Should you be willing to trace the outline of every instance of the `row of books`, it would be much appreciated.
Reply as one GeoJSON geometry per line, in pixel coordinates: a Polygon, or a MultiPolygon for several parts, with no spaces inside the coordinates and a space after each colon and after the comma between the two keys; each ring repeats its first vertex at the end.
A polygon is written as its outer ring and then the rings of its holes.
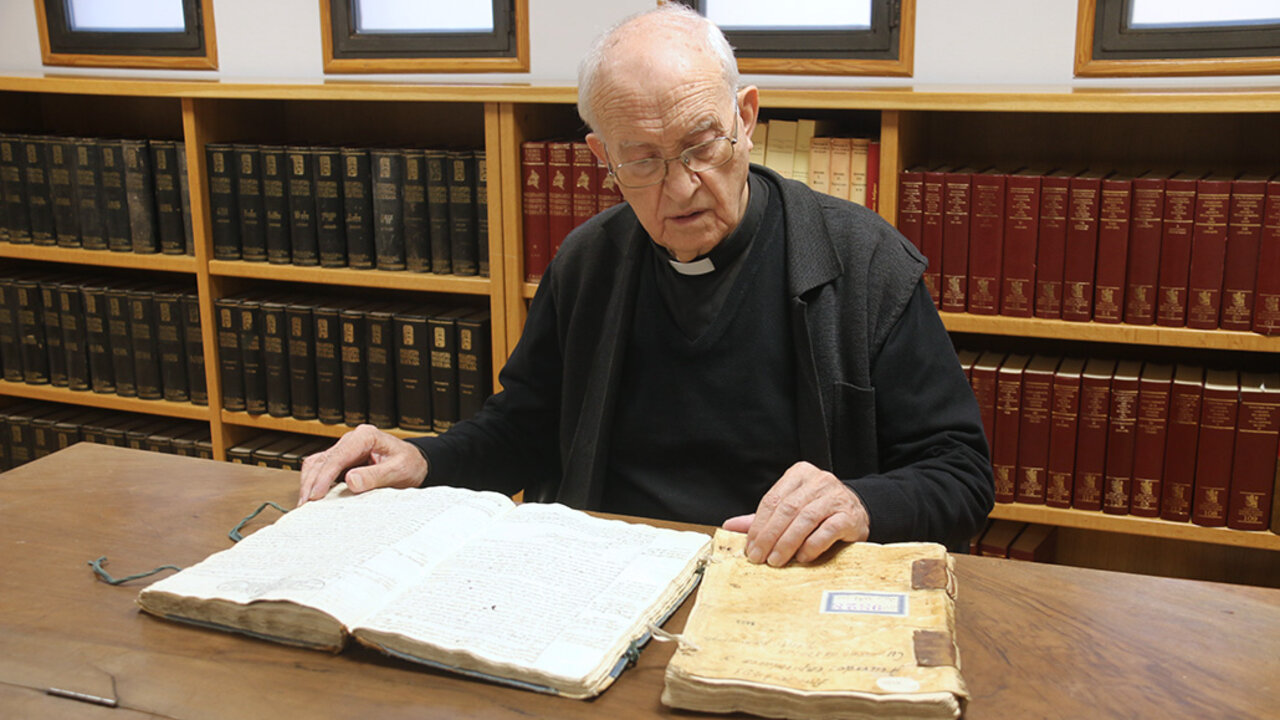
{"type": "Polygon", "coordinates": [[[307,456],[326,449],[333,444],[334,440],[330,438],[321,438],[277,432],[269,432],[256,435],[250,439],[227,448],[227,460],[233,463],[294,470],[300,470],[303,461],[307,456]]]}
{"type": "Polygon", "coordinates": [[[194,287],[169,283],[88,278],[66,274],[33,272],[0,275],[0,360],[4,381],[57,387],[152,400],[163,400],[208,404],[198,300],[194,287]]]}
{"type": "Polygon", "coordinates": [[[1056,526],[1034,524],[1005,520],[989,520],[981,531],[970,540],[969,554],[1023,560],[1038,562],[1054,562],[1056,558],[1057,540],[1056,526]]]}
{"type": "Polygon", "coordinates": [[[1113,359],[1062,357],[962,350],[959,357],[976,396],[992,454],[996,502],[1018,502],[1192,522],[1206,526],[1226,526],[1242,530],[1263,530],[1272,526],[1272,506],[1277,478],[1277,449],[1280,438],[1280,373],[1259,373],[1113,359]]]}
{"type": "Polygon", "coordinates": [[[784,177],[799,181],[820,192],[861,204],[873,210],[878,209],[880,152],[880,142],[875,138],[832,136],[825,135],[834,128],[828,123],[804,118],[796,120],[778,119],[758,122],[752,136],[751,162],[769,167],[784,177]]]}
{"type": "Polygon", "coordinates": [[[206,146],[210,193],[214,259],[315,266],[489,276],[487,157],[483,150],[450,150],[407,148],[307,147],[212,143],[206,146]]]}
{"type": "Polygon", "coordinates": [[[0,136],[0,239],[13,243],[141,253],[194,254],[185,151],[180,140],[113,139],[14,134],[0,136]]]}
{"type": "Polygon", "coordinates": [[[0,407],[0,470],[7,470],[82,441],[196,457],[212,458],[212,449],[209,426],[204,423],[147,415],[35,401],[28,401],[0,407]]]}
{"type": "Polygon", "coordinates": [[[1269,335],[1280,334],[1280,175],[1149,171],[1138,175],[1096,171],[957,167],[945,166],[912,167],[900,174],[898,228],[931,260],[924,277],[935,302],[943,311],[1114,323],[1252,331],[1269,335]]]}
{"type": "Polygon", "coordinates": [[[524,267],[527,281],[538,281],[568,233],[597,213],[623,201],[616,182],[605,166],[597,161],[586,142],[579,140],[539,140],[523,142],[521,148],[521,176],[524,267]]]}
{"type": "Polygon", "coordinates": [[[219,359],[223,409],[353,426],[366,422],[382,428],[444,432],[460,419],[472,417],[492,391],[489,311],[465,307],[443,308],[307,297],[283,297],[251,293],[214,300],[218,321],[219,359]]]}

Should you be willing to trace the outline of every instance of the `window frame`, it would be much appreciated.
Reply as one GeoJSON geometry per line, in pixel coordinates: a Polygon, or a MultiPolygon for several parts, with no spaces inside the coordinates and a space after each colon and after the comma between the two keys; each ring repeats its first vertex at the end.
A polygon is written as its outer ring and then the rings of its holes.
{"type": "Polygon", "coordinates": [[[1205,28],[1159,28],[1125,29],[1124,18],[1128,17],[1129,0],[1078,0],[1076,51],[1074,67],[1076,77],[1116,77],[1280,74],[1280,39],[1280,24],[1205,28]],[[1255,49],[1266,49],[1269,54],[1256,54],[1255,49]]]}
{"type": "Polygon", "coordinates": [[[71,30],[67,17],[65,0],[35,0],[37,21],[43,64],[51,66],[216,70],[218,66],[212,0],[182,0],[186,30],[182,32],[77,31],[71,30]]]}
{"type": "MultiPolygon", "coordinates": [[[[865,31],[811,30],[774,30],[724,31],[730,43],[734,46],[740,72],[761,74],[854,75],[909,77],[913,74],[915,9],[916,0],[872,0],[872,29],[865,31]]],[[[670,0],[682,3],[705,15],[704,0],[670,0]]]]}
{"type": "Polygon", "coordinates": [[[529,41],[528,0],[493,0],[495,30],[491,33],[357,33],[354,29],[355,0],[319,0],[322,24],[323,65],[325,73],[514,72],[529,72],[529,41]]]}

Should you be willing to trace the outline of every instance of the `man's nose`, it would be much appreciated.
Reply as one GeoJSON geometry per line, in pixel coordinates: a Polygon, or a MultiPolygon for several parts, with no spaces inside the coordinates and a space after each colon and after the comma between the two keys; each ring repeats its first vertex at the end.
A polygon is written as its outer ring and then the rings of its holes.
{"type": "Polygon", "coordinates": [[[668,160],[667,172],[664,181],[664,193],[674,198],[686,198],[694,192],[701,184],[701,176],[689,168],[679,157],[668,160]]]}

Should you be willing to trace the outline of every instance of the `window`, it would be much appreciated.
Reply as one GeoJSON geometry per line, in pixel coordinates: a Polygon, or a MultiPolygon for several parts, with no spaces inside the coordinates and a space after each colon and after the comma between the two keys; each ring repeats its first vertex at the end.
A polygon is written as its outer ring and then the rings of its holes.
{"type": "Polygon", "coordinates": [[[44,65],[195,69],[217,69],[211,0],[36,0],[37,16],[44,65]]]}
{"type": "Polygon", "coordinates": [[[1280,3],[1270,0],[1079,0],[1075,70],[1077,76],[1224,75],[1267,74],[1280,72],[1280,3]]]}
{"type": "Polygon", "coordinates": [[[325,72],[334,73],[395,72],[527,72],[529,68],[528,0],[321,0],[325,72]]]}
{"type": "Polygon", "coordinates": [[[745,73],[910,76],[912,72],[915,0],[738,0],[677,0],[694,8],[721,27],[736,51],[740,71],[745,73]]]}

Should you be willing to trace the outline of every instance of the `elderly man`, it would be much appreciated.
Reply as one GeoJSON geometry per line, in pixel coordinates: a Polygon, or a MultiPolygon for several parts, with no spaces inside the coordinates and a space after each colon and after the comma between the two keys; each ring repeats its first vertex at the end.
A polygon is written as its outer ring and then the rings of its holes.
{"type": "Polygon", "coordinates": [[[497,490],[593,510],[723,525],[748,533],[748,557],[774,565],[813,560],[838,541],[934,540],[958,547],[979,528],[991,507],[993,492],[987,449],[975,401],[920,277],[926,262],[896,231],[867,209],[814,192],[747,161],[760,104],[756,87],[740,87],[731,48],[715,25],[677,4],[629,18],[599,39],[579,69],[579,110],[591,128],[586,142],[613,173],[626,201],[586,222],[566,240],[541,281],[522,336],[500,377],[503,388],[476,417],[440,436],[403,442],[366,425],[304,462],[299,503],[320,497],[343,472],[351,489],[446,484],[497,490]]]}

